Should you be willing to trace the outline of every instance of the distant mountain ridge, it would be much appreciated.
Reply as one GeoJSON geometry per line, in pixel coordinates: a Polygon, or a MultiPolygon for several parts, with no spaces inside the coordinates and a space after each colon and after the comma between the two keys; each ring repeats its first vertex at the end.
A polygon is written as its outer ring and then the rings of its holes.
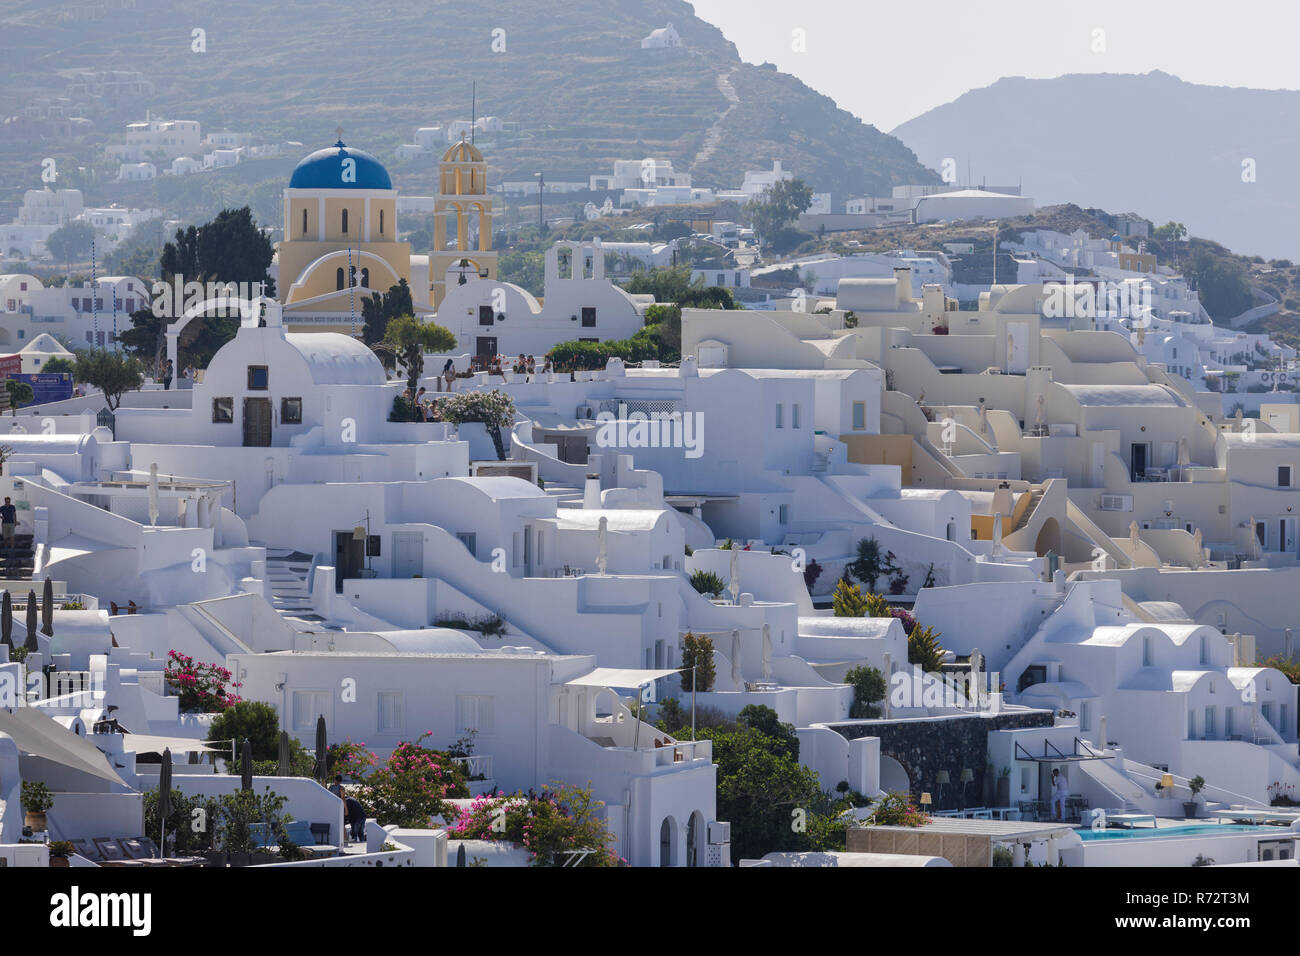
{"type": "Polygon", "coordinates": [[[1139,213],[1160,224],[1171,219],[1185,223],[1195,235],[1210,237],[1242,253],[1300,259],[1300,236],[1295,227],[1300,208],[1294,173],[1300,154],[1300,92],[1195,85],[1159,71],[1144,74],[1071,74],[1051,79],[1005,78],[916,117],[892,131],[927,165],[937,169],[951,156],[962,179],[969,161],[975,180],[996,183],[1023,181],[1023,191],[1043,205],[1066,202],[1139,213]],[[1243,162],[1253,160],[1254,182],[1243,182],[1243,162]]]}
{"type": "MultiPolygon", "coordinates": [[[[155,96],[105,107],[93,117],[99,131],[120,137],[124,121],[143,118],[145,109],[174,118],[198,118],[206,129],[225,127],[300,141],[309,148],[331,142],[339,124],[348,140],[391,164],[394,146],[410,141],[416,127],[470,116],[472,82],[477,81],[478,113],[521,123],[526,139],[501,141],[487,156],[494,179],[530,179],[541,169],[551,181],[573,180],[609,170],[614,159],[665,157],[706,185],[738,185],[746,169],[769,168],[773,159],[838,199],[896,183],[938,181],[907,148],[785,73],[742,63],[733,44],[680,0],[607,3],[602,0],[480,0],[472,5],[451,0],[380,0],[374,5],[332,0],[226,0],[220,5],[194,0],[116,0],[109,10],[82,2],[19,0],[0,15],[9,53],[0,86],[0,113],[13,116],[31,101],[58,91],[77,70],[142,71],[155,85],[155,96]],[[641,50],[640,39],[670,21],[681,35],[686,51],[641,50]],[[194,28],[205,30],[206,53],[191,51],[194,28]]],[[[433,188],[432,163],[390,166],[399,189],[433,188]]]]}

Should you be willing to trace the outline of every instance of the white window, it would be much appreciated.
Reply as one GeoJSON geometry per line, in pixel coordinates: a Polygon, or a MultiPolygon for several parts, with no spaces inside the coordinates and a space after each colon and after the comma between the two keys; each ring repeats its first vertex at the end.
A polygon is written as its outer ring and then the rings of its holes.
{"type": "Polygon", "coordinates": [[[775,409],[775,426],[778,430],[784,428],[784,407],[782,403],[777,403],[775,409]]]}
{"type": "Polygon", "coordinates": [[[293,730],[297,732],[315,730],[318,717],[325,716],[328,724],[331,695],[328,690],[295,690],[292,697],[292,720],[293,730]]]}
{"type": "Polygon", "coordinates": [[[853,430],[858,431],[866,430],[866,402],[853,402],[852,425],[853,430]]]}
{"type": "Polygon", "coordinates": [[[798,430],[801,426],[800,419],[800,404],[792,404],[791,409],[791,427],[798,430]]]}
{"type": "Polygon", "coordinates": [[[494,732],[493,697],[486,695],[458,695],[456,700],[457,708],[457,732],[474,731],[482,735],[490,735],[494,732]]]}
{"type": "Polygon", "coordinates": [[[400,691],[381,691],[378,695],[378,720],[377,725],[379,733],[397,733],[405,730],[404,713],[404,694],[400,691]]]}

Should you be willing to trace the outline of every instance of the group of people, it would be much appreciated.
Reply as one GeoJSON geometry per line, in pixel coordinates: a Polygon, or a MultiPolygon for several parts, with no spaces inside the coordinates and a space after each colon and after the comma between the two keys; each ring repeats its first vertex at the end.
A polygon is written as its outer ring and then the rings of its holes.
{"type": "MultiPolygon", "coordinates": [[[[173,381],[175,376],[175,369],[174,362],[170,359],[165,359],[162,364],[159,377],[163,384],[165,390],[170,390],[173,381]]],[[[196,370],[192,363],[183,370],[182,374],[184,378],[191,382],[195,382],[196,370]]]]}
{"type": "Polygon", "coordinates": [[[439,402],[427,396],[427,389],[422,386],[413,393],[410,388],[405,389],[403,394],[410,405],[412,410],[412,420],[419,422],[437,422],[442,421],[439,402]]]}
{"type": "Polygon", "coordinates": [[[345,792],[342,774],[336,774],[334,781],[328,789],[342,800],[345,805],[345,826],[344,841],[347,842],[349,836],[354,843],[365,839],[366,812],[362,804],[353,796],[345,792]]]}

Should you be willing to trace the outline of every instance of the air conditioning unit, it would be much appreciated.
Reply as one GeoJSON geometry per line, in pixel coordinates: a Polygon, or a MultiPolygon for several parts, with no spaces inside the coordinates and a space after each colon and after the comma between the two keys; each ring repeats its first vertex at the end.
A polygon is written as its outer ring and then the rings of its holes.
{"type": "Polygon", "coordinates": [[[1132,497],[1127,495],[1102,495],[1100,504],[1101,510],[1109,511],[1132,512],[1132,497]]]}
{"type": "Polygon", "coordinates": [[[594,411],[591,405],[578,405],[575,411],[575,417],[580,420],[586,419],[588,420],[594,418],[594,411]]]}
{"type": "Polygon", "coordinates": [[[708,824],[708,843],[717,845],[730,843],[730,822],[713,821],[708,824]]]}

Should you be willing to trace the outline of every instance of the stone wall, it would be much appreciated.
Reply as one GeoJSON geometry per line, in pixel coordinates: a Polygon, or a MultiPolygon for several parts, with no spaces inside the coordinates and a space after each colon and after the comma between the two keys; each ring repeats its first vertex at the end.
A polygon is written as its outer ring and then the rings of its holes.
{"type": "Polygon", "coordinates": [[[881,739],[881,755],[891,757],[899,762],[908,775],[912,800],[919,803],[921,793],[930,792],[933,801],[930,809],[937,810],[991,805],[995,799],[992,779],[986,780],[988,765],[988,733],[999,730],[1054,726],[1054,713],[1049,710],[1022,710],[1003,714],[966,714],[898,720],[860,720],[829,723],[828,727],[850,740],[873,736],[881,739]],[[960,778],[962,769],[971,769],[974,779],[963,787],[960,778]],[[948,770],[950,783],[942,786],[936,781],[939,770],[948,770]]]}

